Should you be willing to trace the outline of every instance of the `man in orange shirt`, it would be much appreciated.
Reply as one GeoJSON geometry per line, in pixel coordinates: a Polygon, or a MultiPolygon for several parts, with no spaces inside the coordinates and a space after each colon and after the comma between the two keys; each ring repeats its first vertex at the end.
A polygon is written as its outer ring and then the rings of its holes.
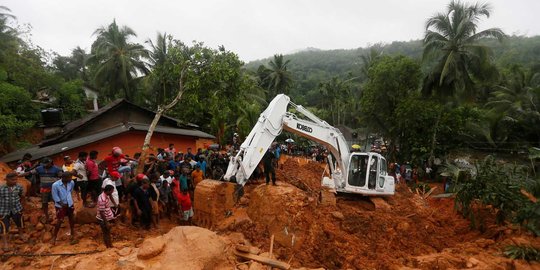
{"type": "Polygon", "coordinates": [[[193,182],[194,186],[195,186],[203,180],[203,171],[201,170],[199,165],[195,165],[195,169],[192,173],[191,175],[193,182]]]}

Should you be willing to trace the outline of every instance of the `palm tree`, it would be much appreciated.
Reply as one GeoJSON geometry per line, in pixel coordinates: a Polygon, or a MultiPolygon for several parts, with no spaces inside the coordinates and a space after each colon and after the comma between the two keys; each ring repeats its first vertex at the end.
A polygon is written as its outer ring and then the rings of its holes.
{"type": "Polygon", "coordinates": [[[151,49],[149,53],[149,65],[152,72],[147,78],[148,88],[151,92],[152,99],[156,106],[163,104],[169,98],[173,97],[176,93],[177,81],[170,73],[173,64],[170,55],[170,51],[172,36],[165,33],[164,34],[158,33],[154,43],[150,38],[145,42],[150,45],[151,49]]]}
{"type": "Polygon", "coordinates": [[[265,80],[268,84],[269,88],[269,99],[273,98],[273,96],[278,94],[283,93],[287,94],[290,87],[292,83],[292,76],[288,68],[290,60],[284,61],[283,55],[279,54],[280,55],[274,55],[274,59],[269,62],[269,72],[265,80]]]}
{"type": "Polygon", "coordinates": [[[427,20],[426,27],[426,33],[424,39],[424,60],[435,59],[433,70],[426,78],[424,82],[424,93],[429,94],[436,93],[446,97],[467,96],[471,97],[475,95],[474,79],[485,79],[486,70],[491,66],[489,56],[490,52],[489,48],[478,44],[479,40],[486,38],[497,38],[500,42],[506,35],[498,28],[492,28],[477,32],[478,24],[482,17],[490,18],[491,7],[487,4],[466,4],[459,1],[453,1],[449,4],[446,13],[438,13],[427,20]]]}
{"type": "Polygon", "coordinates": [[[80,77],[83,81],[87,82],[87,63],[89,55],[86,53],[84,49],[80,48],[80,46],[75,47],[72,51],[70,62],[80,75],[80,77]]]}
{"type": "Polygon", "coordinates": [[[8,24],[9,20],[16,19],[16,17],[8,13],[12,11],[4,6],[0,6],[0,60],[1,62],[6,50],[17,47],[19,44],[18,34],[16,30],[8,24]]]}
{"type": "Polygon", "coordinates": [[[136,37],[135,32],[127,26],[119,27],[114,20],[109,26],[98,28],[94,33],[97,37],[92,46],[92,57],[97,64],[97,69],[95,75],[95,82],[97,87],[106,87],[108,91],[106,95],[109,99],[115,97],[118,91],[122,90],[125,98],[130,100],[130,92],[134,90],[133,83],[134,79],[141,74],[147,74],[148,70],[142,58],[148,58],[148,51],[140,44],[128,42],[130,37],[136,37]]]}
{"type": "Polygon", "coordinates": [[[0,6],[0,20],[2,23],[6,23],[8,19],[16,19],[16,17],[14,15],[10,14],[11,10],[5,6],[0,6]]]}
{"type": "Polygon", "coordinates": [[[490,98],[486,104],[486,107],[489,108],[491,113],[500,115],[509,122],[516,123],[522,126],[520,136],[526,135],[526,130],[535,135],[537,140],[540,140],[540,130],[537,128],[540,123],[540,73],[533,68],[528,72],[524,70],[521,66],[515,65],[510,68],[510,73],[503,81],[504,83],[496,88],[491,94],[490,98]]]}
{"type": "Polygon", "coordinates": [[[361,70],[361,74],[365,77],[363,78],[368,78],[368,73],[369,69],[378,58],[382,55],[383,55],[382,46],[378,44],[379,45],[372,46],[369,50],[369,52],[361,56],[362,65],[361,70]]]}

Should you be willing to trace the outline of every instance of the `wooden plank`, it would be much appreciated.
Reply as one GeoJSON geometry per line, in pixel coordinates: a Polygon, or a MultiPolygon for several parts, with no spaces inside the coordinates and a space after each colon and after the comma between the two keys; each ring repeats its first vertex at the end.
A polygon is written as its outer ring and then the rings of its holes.
{"type": "Polygon", "coordinates": [[[245,259],[253,260],[266,265],[269,265],[275,268],[287,270],[290,269],[291,266],[287,263],[280,261],[272,259],[249,253],[239,252],[241,251],[235,251],[234,254],[245,259]]]}
{"type": "MultiPolygon", "coordinates": [[[[270,244],[269,257],[272,258],[274,241],[274,234],[272,234],[271,237],[270,244]]],[[[271,270],[272,267],[270,266],[268,266],[268,270],[271,270]]]]}
{"type": "Polygon", "coordinates": [[[271,237],[270,244],[270,248],[269,253],[271,257],[273,252],[274,238],[274,234],[272,234],[271,237]]]}
{"type": "Polygon", "coordinates": [[[430,191],[426,193],[423,197],[425,199],[429,197],[433,191],[437,189],[437,187],[433,187],[430,191]]]}
{"type": "Polygon", "coordinates": [[[256,247],[241,245],[237,245],[236,248],[236,250],[246,253],[249,253],[257,255],[260,254],[260,249],[256,247]]]}

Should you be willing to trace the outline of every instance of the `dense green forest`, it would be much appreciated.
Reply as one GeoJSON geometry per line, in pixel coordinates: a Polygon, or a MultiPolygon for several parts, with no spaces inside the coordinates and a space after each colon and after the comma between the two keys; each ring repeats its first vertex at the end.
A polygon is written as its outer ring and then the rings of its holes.
{"type": "Polygon", "coordinates": [[[29,30],[19,24],[7,6],[0,8],[0,154],[22,146],[21,135],[40,121],[39,109],[52,106],[63,108],[65,121],[79,118],[88,113],[84,87],[98,91],[101,106],[120,97],[153,109],[171,100],[176,94],[182,70],[186,71],[184,82],[186,92],[179,104],[166,114],[198,125],[205,131],[217,136],[222,144],[234,131],[246,136],[269,100],[279,93],[289,94],[295,103],[309,107],[315,114],[334,125],[344,124],[354,129],[366,129],[387,139],[390,159],[421,161],[444,155],[454,148],[466,147],[488,151],[514,152],[540,146],[540,112],[538,108],[540,96],[540,37],[508,36],[499,29],[477,29],[479,20],[488,20],[491,9],[485,5],[471,5],[453,2],[432,17],[426,19],[424,40],[378,44],[365,48],[325,51],[312,49],[289,55],[279,55],[245,64],[236,54],[223,47],[211,48],[200,42],[185,43],[180,38],[159,32],[142,44],[133,41],[137,31],[114,20],[94,31],[95,40],[88,51],[76,46],[68,56],[50,53],[36,45],[28,38],[29,30]],[[43,91],[54,97],[51,105],[33,101],[43,91]]]}

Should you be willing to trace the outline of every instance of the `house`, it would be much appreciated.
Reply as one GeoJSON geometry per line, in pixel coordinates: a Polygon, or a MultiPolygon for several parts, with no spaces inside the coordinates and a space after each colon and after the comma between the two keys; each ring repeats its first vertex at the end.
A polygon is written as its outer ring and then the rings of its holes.
{"type": "MultiPolygon", "coordinates": [[[[99,152],[98,159],[101,159],[111,152],[112,147],[117,146],[121,147],[125,153],[131,156],[140,151],[151,122],[155,116],[155,112],[130,102],[124,99],[119,99],[80,119],[64,124],[54,126],[53,132],[48,132],[46,138],[40,143],[31,147],[6,154],[0,158],[0,162],[12,163],[16,162],[26,153],[32,154],[34,161],[47,156],[53,158],[55,164],[62,164],[64,156],[68,155],[75,159],[80,151],[88,151],[95,150],[99,152]]],[[[188,146],[196,152],[196,148],[204,148],[214,142],[215,137],[199,130],[197,125],[163,115],[156,127],[150,144],[154,149],[158,147],[165,148],[172,142],[178,151],[186,152],[188,146]]]]}

